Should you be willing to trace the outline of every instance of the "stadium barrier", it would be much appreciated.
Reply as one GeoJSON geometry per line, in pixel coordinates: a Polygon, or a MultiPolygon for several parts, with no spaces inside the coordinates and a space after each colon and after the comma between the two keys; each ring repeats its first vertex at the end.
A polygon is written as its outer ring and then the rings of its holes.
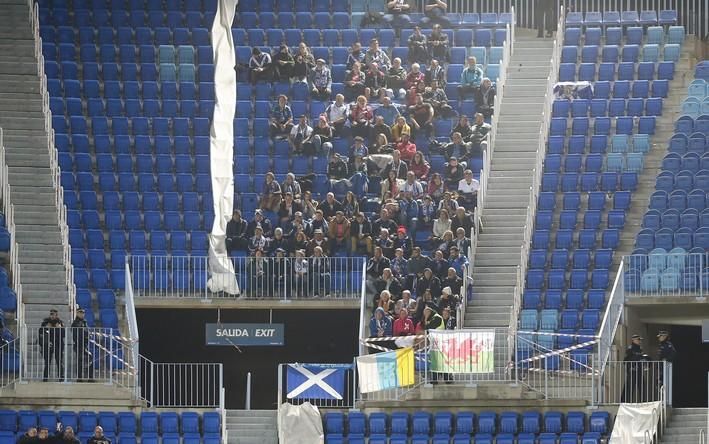
{"type": "MultiPolygon", "coordinates": [[[[622,316],[625,302],[624,281],[620,273],[618,273],[614,282],[606,307],[599,331],[598,356],[599,356],[601,368],[605,368],[605,364],[610,358],[613,347],[613,341],[622,316]]],[[[624,260],[621,260],[619,270],[623,269],[624,260]]]]}
{"type": "Polygon", "coordinates": [[[636,254],[624,257],[623,261],[624,265],[619,273],[622,277],[625,295],[629,298],[642,297],[646,298],[669,297],[706,297],[709,290],[706,286],[709,282],[709,253],[689,253],[673,250],[669,252],[661,251],[661,252],[646,254],[636,254]]]}
{"type": "Polygon", "coordinates": [[[0,128],[0,189],[2,201],[2,208],[5,219],[6,227],[10,237],[9,268],[11,287],[17,296],[15,318],[20,326],[24,321],[24,310],[22,293],[21,274],[19,259],[19,252],[16,240],[16,232],[14,220],[14,206],[11,202],[12,191],[9,182],[9,172],[5,157],[6,153],[4,145],[4,136],[2,128],[0,128]]]}
{"type": "MultiPolygon", "coordinates": [[[[309,299],[317,297],[339,299],[356,299],[361,297],[366,264],[365,258],[359,257],[294,258],[289,257],[277,258],[238,257],[231,259],[239,286],[241,298],[254,299],[275,299],[286,300],[309,299]]],[[[196,298],[207,299],[215,297],[235,297],[226,293],[214,293],[209,290],[208,273],[208,256],[164,256],[148,255],[146,256],[130,256],[127,265],[134,296],[138,298],[146,297],[157,298],[196,298]]]]}
{"type": "Polygon", "coordinates": [[[21,364],[19,351],[20,347],[20,338],[16,338],[11,341],[4,343],[0,348],[0,389],[10,385],[19,380],[20,374],[19,370],[21,364]]]}
{"type": "Polygon", "coordinates": [[[224,404],[223,364],[219,363],[156,363],[140,355],[139,367],[141,394],[141,399],[147,403],[148,407],[157,408],[175,408],[179,407],[202,408],[223,408],[224,404]]]}

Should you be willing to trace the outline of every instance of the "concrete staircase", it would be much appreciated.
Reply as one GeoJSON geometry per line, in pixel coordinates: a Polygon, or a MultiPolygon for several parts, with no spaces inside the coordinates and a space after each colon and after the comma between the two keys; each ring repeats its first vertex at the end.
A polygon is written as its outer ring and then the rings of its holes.
{"type": "Polygon", "coordinates": [[[664,433],[660,440],[661,444],[683,444],[699,442],[700,428],[707,432],[707,408],[673,408],[664,433]]]}
{"type": "Polygon", "coordinates": [[[37,324],[48,315],[49,308],[57,308],[64,322],[69,324],[69,295],[65,281],[66,265],[63,259],[63,248],[58,218],[48,150],[48,134],[45,128],[45,116],[42,106],[42,97],[34,48],[35,42],[29,17],[30,11],[25,0],[0,0],[0,125],[3,129],[11,192],[11,202],[14,206],[15,219],[25,314],[25,322],[29,325],[37,324]]]}
{"type": "Polygon", "coordinates": [[[226,444],[278,444],[277,410],[227,410],[226,417],[226,426],[228,439],[226,444]]]}
{"type": "Polygon", "coordinates": [[[553,49],[553,41],[530,38],[520,38],[515,43],[515,51],[511,58],[498,125],[497,136],[492,156],[489,182],[482,216],[483,232],[479,235],[473,271],[473,299],[466,307],[465,328],[480,328],[509,327],[514,292],[526,218],[530,188],[532,184],[532,166],[536,158],[543,106],[553,49]]]}

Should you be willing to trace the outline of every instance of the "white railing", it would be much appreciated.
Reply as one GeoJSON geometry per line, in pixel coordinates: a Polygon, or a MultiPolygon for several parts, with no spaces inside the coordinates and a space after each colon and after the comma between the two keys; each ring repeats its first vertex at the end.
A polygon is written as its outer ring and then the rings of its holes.
{"type": "Polygon", "coordinates": [[[20,350],[20,338],[16,338],[11,341],[1,346],[0,347],[0,388],[5,387],[20,379],[20,374],[21,360],[19,352],[20,350]]]}
{"type": "Polygon", "coordinates": [[[666,361],[607,361],[604,367],[598,369],[601,373],[597,372],[600,384],[594,394],[595,404],[610,405],[625,403],[631,403],[661,401],[662,408],[658,413],[658,419],[662,420],[667,397],[670,392],[668,383],[672,376],[672,366],[666,361]]]}
{"type": "MultiPolygon", "coordinates": [[[[285,258],[271,258],[241,257],[231,259],[239,285],[241,298],[294,300],[301,299],[311,299],[315,297],[339,299],[356,299],[361,297],[362,290],[364,259],[360,257],[285,258]],[[295,273],[302,266],[305,273],[295,273]]],[[[133,291],[136,298],[194,298],[235,297],[224,293],[212,293],[207,287],[208,257],[204,256],[131,256],[129,267],[133,291]]]]}
{"type": "MultiPolygon", "coordinates": [[[[468,289],[469,286],[472,282],[472,277],[470,274],[471,266],[463,266],[462,273],[462,286],[460,292],[460,301],[456,310],[456,329],[463,329],[465,324],[465,316],[467,307],[468,289]]],[[[472,260],[469,261],[472,263],[472,260]]]]}
{"type": "Polygon", "coordinates": [[[626,293],[628,297],[642,297],[646,298],[669,297],[706,297],[709,290],[706,285],[708,275],[709,253],[661,252],[662,253],[640,254],[630,255],[623,258],[624,266],[619,269],[619,275],[622,274],[626,293]]]}
{"type": "MultiPolygon", "coordinates": [[[[368,313],[367,306],[366,273],[366,269],[367,265],[365,261],[362,266],[362,277],[360,297],[360,311],[359,334],[359,338],[363,338],[367,336],[368,332],[369,315],[368,313]]],[[[364,345],[360,343],[359,346],[359,354],[360,356],[365,354],[365,350],[364,345]]]]}
{"type": "Polygon", "coordinates": [[[63,191],[60,178],[61,174],[58,161],[58,154],[54,143],[55,135],[52,126],[52,113],[49,105],[50,100],[44,68],[44,58],[42,52],[42,41],[40,35],[39,10],[39,4],[28,0],[30,11],[30,22],[34,36],[35,48],[35,57],[37,61],[37,71],[40,81],[40,91],[45,122],[45,133],[47,137],[47,147],[50,163],[49,167],[55,193],[54,203],[57,213],[58,223],[63,250],[63,260],[65,267],[65,280],[69,298],[69,305],[71,317],[75,317],[76,301],[76,287],[74,283],[74,272],[71,260],[71,248],[68,237],[69,231],[67,223],[67,211],[64,204],[63,191]]]}
{"type": "Polygon", "coordinates": [[[221,408],[224,404],[223,364],[219,363],[156,363],[140,355],[139,371],[140,379],[141,399],[146,402],[148,407],[155,408],[175,408],[179,407],[202,408],[221,408]]]}
{"type": "Polygon", "coordinates": [[[22,290],[21,275],[19,260],[19,252],[16,237],[16,231],[14,219],[14,205],[11,203],[12,199],[11,195],[12,191],[9,182],[9,172],[6,160],[6,154],[3,137],[4,136],[2,128],[0,128],[0,187],[2,194],[2,209],[5,216],[6,228],[10,237],[9,268],[12,288],[16,295],[17,300],[17,304],[15,317],[19,326],[24,323],[24,311],[22,290]]]}
{"type": "MultiPolygon", "coordinates": [[[[621,319],[625,302],[625,295],[624,280],[620,271],[616,276],[609,298],[601,325],[599,332],[599,357],[601,368],[604,368],[605,364],[610,358],[614,338],[621,319]]],[[[622,260],[620,265],[619,270],[623,269],[624,260],[622,260]]]]}

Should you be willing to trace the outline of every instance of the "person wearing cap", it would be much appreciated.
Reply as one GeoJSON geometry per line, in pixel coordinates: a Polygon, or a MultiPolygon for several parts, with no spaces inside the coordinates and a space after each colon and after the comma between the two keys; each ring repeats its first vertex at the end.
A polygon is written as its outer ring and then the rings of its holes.
{"type": "Polygon", "coordinates": [[[103,427],[97,425],[94,430],[94,434],[87,442],[87,444],[111,444],[111,440],[104,435],[103,427]]]}
{"type": "Polygon", "coordinates": [[[316,65],[311,74],[311,96],[317,100],[323,101],[330,100],[332,80],[331,72],[324,59],[320,58],[316,60],[316,65]]]}
{"type": "Polygon", "coordinates": [[[42,321],[39,331],[39,343],[42,349],[44,361],[43,380],[44,382],[48,381],[49,375],[49,368],[53,359],[57,369],[55,378],[60,380],[64,378],[64,349],[65,337],[64,322],[59,318],[57,309],[51,309],[48,317],[42,321]]]}
{"type": "Polygon", "coordinates": [[[336,251],[347,250],[347,242],[350,238],[350,223],[341,210],[337,210],[332,220],[330,221],[328,234],[330,241],[329,251],[334,254],[336,251]]]}
{"type": "Polygon", "coordinates": [[[626,349],[624,359],[626,367],[626,380],[621,402],[642,402],[644,395],[647,390],[643,387],[644,379],[645,366],[643,362],[649,361],[649,356],[645,354],[642,348],[642,344],[643,338],[637,334],[631,335],[631,343],[626,349]]]}
{"type": "Polygon", "coordinates": [[[284,82],[288,82],[292,76],[294,64],[294,59],[288,46],[283,43],[280,47],[278,52],[272,57],[273,63],[274,78],[278,81],[284,82]]]}
{"type": "Polygon", "coordinates": [[[668,331],[664,330],[660,330],[657,334],[657,338],[659,343],[657,355],[657,361],[666,361],[671,363],[675,361],[676,356],[677,352],[673,344],[669,339],[669,335],[668,331]]]}
{"type": "Polygon", "coordinates": [[[245,250],[249,241],[246,239],[247,225],[246,221],[241,216],[241,211],[237,209],[233,213],[231,220],[227,223],[226,234],[226,247],[229,254],[235,250],[245,250]]]}
{"type": "Polygon", "coordinates": [[[270,54],[266,52],[262,52],[258,47],[253,47],[251,56],[248,63],[250,80],[253,85],[260,81],[271,82],[272,72],[272,60],[270,54]]]}
{"type": "Polygon", "coordinates": [[[324,219],[329,222],[337,213],[342,211],[342,205],[335,197],[334,193],[328,192],[325,199],[318,205],[318,209],[322,211],[324,219]]]}
{"type": "Polygon", "coordinates": [[[346,73],[344,80],[344,90],[346,99],[351,100],[355,98],[362,97],[365,89],[366,75],[362,68],[361,64],[359,62],[355,62],[352,66],[351,70],[346,73]]]}
{"type": "Polygon", "coordinates": [[[73,347],[76,369],[77,381],[81,382],[87,379],[91,381],[94,377],[94,372],[92,354],[89,349],[89,345],[90,333],[88,324],[85,318],[85,309],[79,308],[76,312],[76,317],[72,322],[71,327],[73,342],[73,347]]]}
{"type": "Polygon", "coordinates": [[[406,227],[400,226],[397,230],[395,235],[393,238],[393,246],[394,250],[402,250],[403,256],[407,258],[411,256],[413,248],[413,243],[412,239],[408,234],[406,227]]]}
{"type": "Polygon", "coordinates": [[[458,87],[458,96],[461,101],[465,99],[465,97],[470,95],[474,96],[479,88],[483,77],[483,71],[481,67],[477,65],[476,57],[472,56],[468,56],[467,63],[461,74],[460,84],[458,87]]]}
{"type": "Polygon", "coordinates": [[[372,255],[372,229],[370,221],[362,212],[357,212],[350,226],[351,246],[351,253],[355,254],[361,251],[361,248],[364,247],[365,251],[368,255],[372,255]]]}
{"type": "MultiPolygon", "coordinates": [[[[281,138],[289,135],[293,126],[293,116],[292,111],[288,103],[288,99],[286,95],[280,94],[276,104],[271,110],[269,127],[271,138],[281,138]]],[[[247,136],[245,135],[237,135],[238,136],[247,136]]]]}
{"type": "Polygon", "coordinates": [[[308,123],[308,117],[304,114],[299,117],[298,125],[293,126],[290,132],[288,140],[292,151],[296,154],[303,154],[303,145],[305,141],[309,139],[313,132],[313,128],[308,123]]]}
{"type": "Polygon", "coordinates": [[[310,257],[314,255],[316,248],[320,248],[322,255],[329,255],[329,240],[325,235],[326,231],[322,229],[318,228],[313,231],[313,237],[308,243],[306,249],[306,254],[310,257]]]}

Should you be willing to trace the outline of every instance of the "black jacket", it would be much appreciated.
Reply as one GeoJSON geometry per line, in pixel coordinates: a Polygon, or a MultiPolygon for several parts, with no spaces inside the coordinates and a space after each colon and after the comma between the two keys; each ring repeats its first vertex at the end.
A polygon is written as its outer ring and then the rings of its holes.
{"type": "Polygon", "coordinates": [[[668,340],[664,340],[666,341],[661,342],[659,346],[658,353],[658,360],[665,360],[669,362],[673,362],[675,360],[677,352],[673,344],[668,340]]]}
{"type": "MultiPolygon", "coordinates": [[[[360,229],[360,224],[357,220],[357,218],[354,218],[351,223],[350,228],[350,236],[358,236],[360,229]]],[[[372,228],[371,224],[367,218],[365,217],[362,222],[362,231],[363,235],[372,235],[372,228]]]]}
{"type": "Polygon", "coordinates": [[[48,346],[51,345],[59,346],[63,345],[65,337],[65,331],[63,322],[59,319],[52,320],[51,318],[45,318],[41,324],[39,332],[39,339],[40,345],[48,346]]]}
{"type": "Polygon", "coordinates": [[[74,349],[86,349],[89,344],[89,337],[90,333],[88,327],[88,325],[85,319],[79,319],[78,317],[71,323],[72,330],[72,334],[74,345],[74,349]]]}
{"type": "Polygon", "coordinates": [[[231,219],[228,223],[226,229],[226,236],[228,239],[241,238],[245,236],[247,229],[247,223],[244,219],[240,219],[238,222],[231,219]]]}
{"type": "Polygon", "coordinates": [[[397,173],[397,178],[401,179],[405,179],[408,171],[408,167],[406,163],[401,159],[398,166],[394,166],[393,161],[389,162],[384,169],[381,174],[381,178],[388,178],[389,173],[393,168],[397,173]]]}
{"type": "Polygon", "coordinates": [[[367,275],[376,278],[381,278],[384,268],[390,268],[390,260],[384,256],[382,256],[379,261],[375,261],[374,258],[369,259],[367,266],[367,275]]]}
{"type": "Polygon", "coordinates": [[[105,437],[100,438],[92,437],[87,441],[87,444],[112,444],[112,441],[108,438],[104,436],[105,437]]]}
{"type": "Polygon", "coordinates": [[[268,219],[264,218],[258,223],[255,219],[248,223],[246,233],[246,237],[249,238],[253,237],[257,226],[260,225],[263,231],[263,235],[266,237],[270,237],[272,234],[272,227],[271,223],[268,219]]]}

